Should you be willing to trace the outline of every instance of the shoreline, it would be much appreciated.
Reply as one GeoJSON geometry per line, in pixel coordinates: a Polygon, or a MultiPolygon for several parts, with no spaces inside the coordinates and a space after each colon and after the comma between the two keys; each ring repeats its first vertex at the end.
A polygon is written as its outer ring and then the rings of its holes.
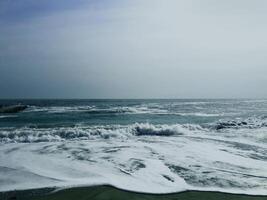
{"type": "Polygon", "coordinates": [[[191,190],[174,193],[160,194],[153,194],[138,192],[131,191],[117,188],[113,186],[109,185],[101,185],[99,186],[86,186],[66,188],[60,188],[54,187],[37,189],[17,190],[4,192],[0,192],[0,199],[3,200],[74,200],[78,199],[89,200],[100,200],[104,199],[113,200],[136,200],[140,199],[153,200],[176,199],[183,200],[242,200],[267,200],[267,195],[258,195],[236,194],[222,192],[212,191],[203,191],[191,190]]]}

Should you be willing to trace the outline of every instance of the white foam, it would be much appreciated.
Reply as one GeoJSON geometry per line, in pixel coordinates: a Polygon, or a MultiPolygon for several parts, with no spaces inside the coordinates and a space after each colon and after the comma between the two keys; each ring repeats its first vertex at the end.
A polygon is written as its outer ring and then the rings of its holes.
{"type": "Polygon", "coordinates": [[[3,118],[1,119],[6,118],[13,118],[18,116],[16,115],[0,115],[0,119],[3,118]]]}
{"type": "MultiPolygon", "coordinates": [[[[257,143],[257,138],[253,139],[239,136],[228,138],[228,132],[213,133],[193,125],[165,125],[135,124],[127,127],[118,126],[116,130],[117,136],[106,139],[102,137],[95,137],[90,140],[68,140],[53,142],[29,143],[12,143],[0,145],[0,179],[5,181],[0,182],[0,191],[34,188],[39,187],[93,185],[110,184],[120,188],[135,191],[153,193],[162,193],[177,192],[191,189],[262,195],[267,195],[267,164],[266,157],[267,143],[257,143]],[[154,137],[146,134],[138,136],[133,134],[138,126],[144,133],[151,129],[156,133],[174,131],[181,134],[171,135],[167,137],[154,137]],[[9,172],[4,174],[4,169],[9,172]]],[[[109,131],[114,134],[114,127],[111,127],[109,131]]],[[[266,129],[259,129],[258,132],[263,131],[266,135],[266,129]]]]}
{"type": "Polygon", "coordinates": [[[33,106],[29,106],[29,108],[24,112],[42,112],[53,113],[57,113],[74,112],[80,112],[87,111],[94,108],[94,106],[53,106],[45,107],[33,106]]]}
{"type": "Polygon", "coordinates": [[[175,114],[183,116],[191,116],[206,117],[214,117],[223,116],[224,114],[207,113],[202,113],[198,112],[190,113],[191,112],[187,113],[183,113],[182,113],[177,112],[172,114],[175,114]]]}

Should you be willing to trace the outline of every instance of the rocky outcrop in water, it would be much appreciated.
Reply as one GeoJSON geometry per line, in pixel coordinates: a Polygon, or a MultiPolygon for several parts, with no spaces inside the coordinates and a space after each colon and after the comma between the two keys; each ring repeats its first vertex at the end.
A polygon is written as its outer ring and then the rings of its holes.
{"type": "Polygon", "coordinates": [[[1,106],[0,104],[0,113],[16,113],[24,110],[28,107],[25,105],[21,105],[5,106],[1,106]]]}

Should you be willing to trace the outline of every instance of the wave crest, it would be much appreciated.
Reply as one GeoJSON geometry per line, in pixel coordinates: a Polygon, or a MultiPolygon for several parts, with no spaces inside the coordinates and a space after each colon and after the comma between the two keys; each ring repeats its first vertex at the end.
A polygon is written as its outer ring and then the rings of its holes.
{"type": "Polygon", "coordinates": [[[267,116],[262,116],[258,117],[251,117],[246,119],[242,119],[238,118],[233,120],[220,121],[213,126],[216,130],[229,129],[235,129],[246,128],[253,129],[258,128],[267,127],[267,116]]]}
{"type": "Polygon", "coordinates": [[[168,111],[161,108],[152,108],[145,106],[117,106],[104,108],[93,106],[53,106],[47,107],[29,106],[29,107],[26,112],[41,112],[53,114],[60,113],[78,112],[82,112],[90,114],[96,114],[94,115],[101,114],[163,114],[168,113],[168,111]]]}
{"type": "Polygon", "coordinates": [[[137,123],[123,126],[121,125],[88,126],[60,127],[38,127],[8,128],[0,128],[0,142],[4,143],[21,142],[27,143],[36,142],[48,142],[70,140],[83,140],[98,139],[121,138],[135,137],[148,136],[175,136],[193,134],[197,132],[211,132],[215,133],[218,131],[222,133],[227,133],[227,130],[232,129],[243,131],[243,129],[258,129],[262,128],[267,127],[267,120],[266,116],[261,116],[263,117],[254,118],[230,120],[216,122],[212,124],[205,124],[201,125],[193,124],[172,124],[174,125],[160,124],[156,125],[147,123],[137,123]]]}
{"type": "Polygon", "coordinates": [[[145,123],[147,124],[136,124],[134,127],[134,134],[138,136],[143,136],[147,135],[152,136],[154,135],[159,136],[169,136],[182,134],[181,126],[174,125],[170,126],[171,125],[166,125],[156,126],[151,124],[145,123]]]}
{"type": "Polygon", "coordinates": [[[84,140],[97,139],[122,138],[142,136],[169,136],[180,135],[200,129],[200,126],[188,125],[155,125],[147,123],[138,123],[126,126],[115,125],[103,126],[81,127],[75,127],[53,128],[25,128],[1,130],[0,133],[0,142],[5,143],[19,142],[20,143],[45,142],[49,142],[69,140],[84,140]]]}

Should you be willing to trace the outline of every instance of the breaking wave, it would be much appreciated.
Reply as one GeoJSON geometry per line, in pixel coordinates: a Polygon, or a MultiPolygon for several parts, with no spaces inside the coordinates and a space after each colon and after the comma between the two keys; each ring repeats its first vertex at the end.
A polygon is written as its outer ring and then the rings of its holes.
{"type": "Polygon", "coordinates": [[[256,135],[256,132],[248,133],[248,131],[242,131],[252,129],[256,130],[267,127],[267,116],[262,116],[260,117],[249,118],[245,119],[223,120],[210,124],[204,124],[200,125],[194,124],[174,124],[170,125],[166,124],[158,124],[158,125],[146,123],[137,123],[129,125],[113,125],[91,126],[85,126],[79,125],[72,127],[36,127],[32,126],[19,128],[0,128],[0,142],[5,143],[12,143],[16,142],[21,143],[44,142],[48,142],[70,140],[83,140],[98,139],[121,138],[144,136],[175,136],[192,134],[202,132],[214,133],[218,135],[224,133],[228,133],[230,129],[233,136],[241,133],[233,130],[244,132],[247,135],[256,135]]]}
{"type": "Polygon", "coordinates": [[[267,127],[267,116],[261,116],[259,117],[252,117],[244,119],[236,118],[238,119],[230,120],[221,120],[214,125],[212,125],[216,130],[229,129],[241,129],[239,128],[253,129],[265,127],[267,127]]]}
{"type": "Polygon", "coordinates": [[[84,112],[90,114],[141,114],[146,114],[151,113],[159,114],[168,113],[168,111],[160,108],[150,108],[146,106],[121,106],[105,108],[101,108],[93,106],[64,106],[53,106],[47,107],[29,106],[29,107],[26,112],[37,112],[54,113],[58,113],[79,112],[84,112]]]}
{"type": "Polygon", "coordinates": [[[171,125],[173,126],[168,125],[164,125],[158,126],[153,125],[146,123],[148,124],[136,124],[133,128],[133,133],[138,136],[146,135],[153,136],[166,136],[179,135],[183,134],[183,131],[185,131],[185,127],[177,125],[171,125]]]}
{"type": "MultiPolygon", "coordinates": [[[[188,116],[205,117],[217,117],[227,115],[224,113],[218,113],[196,112],[181,112],[170,109],[170,107],[163,107],[159,105],[139,105],[137,106],[115,106],[104,108],[93,106],[53,106],[47,107],[29,106],[29,108],[25,111],[28,112],[37,112],[53,114],[70,113],[85,113],[93,115],[99,115],[120,114],[145,114],[166,115],[188,116]]],[[[234,113],[230,113],[231,116],[234,113]]]]}
{"type": "Polygon", "coordinates": [[[21,143],[45,142],[49,142],[69,140],[85,140],[96,139],[123,138],[138,136],[170,136],[181,135],[191,131],[198,130],[202,128],[197,125],[179,125],[181,124],[173,125],[154,125],[146,123],[136,124],[125,126],[116,125],[84,127],[72,127],[50,128],[30,128],[8,129],[4,129],[0,130],[0,142],[5,143],[12,143],[16,142],[21,143]]]}

